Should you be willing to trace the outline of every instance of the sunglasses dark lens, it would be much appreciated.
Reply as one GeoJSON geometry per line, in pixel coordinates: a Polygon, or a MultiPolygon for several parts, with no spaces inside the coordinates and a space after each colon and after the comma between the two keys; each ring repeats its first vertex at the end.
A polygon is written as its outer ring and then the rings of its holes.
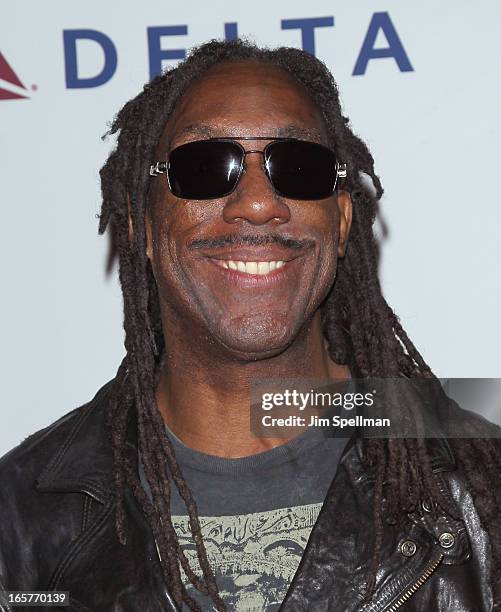
{"type": "Polygon", "coordinates": [[[240,174],[243,158],[243,151],[235,142],[197,141],[180,146],[170,152],[168,164],[168,177],[171,190],[176,197],[195,200],[213,199],[227,195],[234,189],[240,174]]]}
{"type": "Polygon", "coordinates": [[[332,195],[336,180],[337,171],[336,166],[336,157],[331,150],[317,143],[290,140],[272,143],[266,147],[266,162],[271,182],[278,193],[286,198],[304,200],[314,200],[326,198],[332,195]]]}

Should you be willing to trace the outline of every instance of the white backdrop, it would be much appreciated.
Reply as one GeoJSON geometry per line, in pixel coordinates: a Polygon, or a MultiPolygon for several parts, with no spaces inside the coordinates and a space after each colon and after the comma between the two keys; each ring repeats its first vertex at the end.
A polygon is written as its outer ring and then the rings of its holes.
{"type": "Polygon", "coordinates": [[[287,29],[285,20],[322,18],[314,32],[315,53],[328,64],[340,86],[345,109],[358,133],[369,143],[386,190],[382,210],[391,234],[383,246],[382,276],[385,295],[424,356],[440,377],[500,377],[499,361],[501,297],[500,253],[501,210],[498,193],[501,91],[499,61],[501,54],[501,6],[498,0],[424,0],[413,2],[359,0],[352,3],[321,0],[238,3],[219,1],[148,2],[87,0],[39,2],[1,2],[0,43],[0,125],[2,298],[0,302],[2,392],[0,454],[87,399],[114,374],[123,354],[121,296],[116,279],[106,280],[104,270],[108,239],[97,236],[97,215],[100,205],[98,171],[112,145],[99,140],[120,105],[137,93],[159,61],[160,49],[177,54],[208,39],[234,31],[269,46],[313,44],[306,26],[287,29]],[[92,30],[92,39],[76,39],[75,30],[92,30]],[[353,76],[358,57],[366,69],[353,76]],[[150,28],[178,26],[161,32],[150,28]]]}

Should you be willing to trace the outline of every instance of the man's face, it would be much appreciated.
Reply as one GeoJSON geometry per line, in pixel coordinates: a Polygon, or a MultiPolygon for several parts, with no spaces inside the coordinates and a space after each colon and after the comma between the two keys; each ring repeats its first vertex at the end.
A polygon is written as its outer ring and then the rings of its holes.
{"type": "MultiPolygon", "coordinates": [[[[264,172],[262,154],[251,153],[245,157],[245,170],[236,188],[230,195],[212,200],[188,200],[175,197],[169,190],[165,174],[153,179],[150,191],[150,211],[147,217],[148,250],[159,291],[164,324],[181,321],[186,333],[200,334],[200,330],[223,350],[243,359],[258,359],[280,353],[303,331],[331,287],[335,276],[337,256],[343,253],[351,219],[351,202],[346,192],[322,200],[304,201],[283,198],[276,193],[264,172]],[[286,262],[273,270],[268,271],[269,262],[286,262]]],[[[321,113],[304,89],[278,68],[254,62],[231,62],[213,67],[186,90],[164,130],[157,151],[157,160],[165,160],[171,150],[182,144],[211,137],[288,136],[327,144],[327,134],[321,113]]],[[[245,150],[263,150],[267,140],[241,140],[245,150]]]]}

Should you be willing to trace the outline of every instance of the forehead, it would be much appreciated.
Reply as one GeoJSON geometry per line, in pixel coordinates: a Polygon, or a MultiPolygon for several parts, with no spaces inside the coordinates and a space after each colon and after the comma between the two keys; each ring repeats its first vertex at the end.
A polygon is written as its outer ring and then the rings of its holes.
{"type": "Polygon", "coordinates": [[[214,136],[256,136],[293,137],[327,143],[327,133],[321,112],[305,88],[283,70],[271,64],[252,61],[225,62],[213,67],[193,82],[183,94],[165,127],[161,140],[164,145],[177,145],[187,141],[214,136]]]}

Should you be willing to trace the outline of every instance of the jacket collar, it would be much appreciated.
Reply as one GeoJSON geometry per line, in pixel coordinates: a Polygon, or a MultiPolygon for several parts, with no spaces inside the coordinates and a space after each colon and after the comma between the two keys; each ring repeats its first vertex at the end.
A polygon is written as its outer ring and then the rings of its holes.
{"type": "Polygon", "coordinates": [[[102,504],[108,504],[113,496],[113,468],[111,442],[105,420],[105,410],[113,384],[113,380],[102,387],[91,401],[78,410],[71,429],[37,479],[35,487],[42,492],[78,492],[87,494],[102,504]]]}

